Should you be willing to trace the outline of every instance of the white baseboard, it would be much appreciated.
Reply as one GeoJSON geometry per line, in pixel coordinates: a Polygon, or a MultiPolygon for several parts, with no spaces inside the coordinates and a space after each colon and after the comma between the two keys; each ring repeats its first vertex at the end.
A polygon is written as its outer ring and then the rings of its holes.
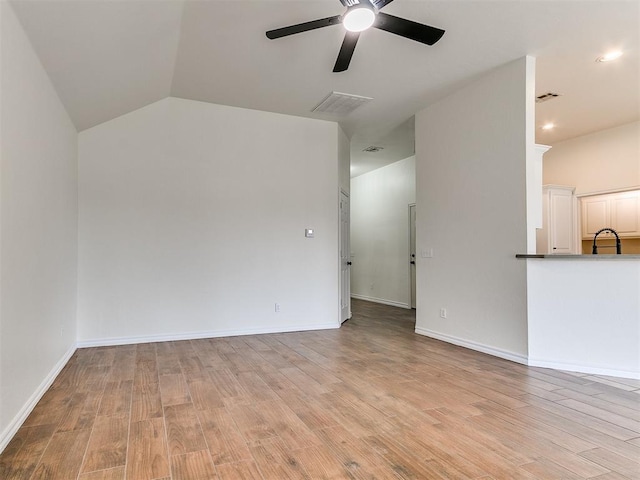
{"type": "Polygon", "coordinates": [[[539,359],[529,358],[528,362],[529,366],[545,368],[564,371],[583,373],[588,374],[609,376],[630,379],[640,379],[640,372],[614,369],[590,365],[582,365],[539,359]]]}
{"type": "Polygon", "coordinates": [[[107,346],[127,345],[143,343],[150,343],[172,341],[189,340],[250,335],[294,332],[333,329],[340,328],[340,323],[326,323],[328,324],[299,325],[272,327],[265,327],[237,330],[223,330],[192,332],[173,334],[151,335],[127,337],[116,337],[79,340],[77,343],[78,348],[98,347],[107,346]]]}
{"type": "Polygon", "coordinates": [[[77,349],[75,343],[63,356],[56,364],[34,392],[9,424],[0,435],[0,454],[4,450],[10,441],[17,432],[39,401],[52,384],[55,379],[77,349]]]}
{"type": "Polygon", "coordinates": [[[427,329],[416,327],[415,332],[421,335],[440,340],[477,351],[525,365],[534,367],[547,368],[556,370],[565,371],[632,379],[640,379],[640,372],[599,367],[600,366],[574,364],[533,358],[470,341],[462,339],[452,336],[431,331],[427,329]]]}
{"type": "Polygon", "coordinates": [[[389,300],[357,294],[352,293],[350,298],[353,298],[367,301],[382,304],[403,308],[408,309],[412,309],[408,303],[389,300]]]}
{"type": "Polygon", "coordinates": [[[528,365],[528,359],[526,356],[512,352],[507,351],[475,342],[444,334],[439,333],[426,329],[417,326],[414,331],[418,334],[470,349],[515,362],[524,365],[528,365]]]}

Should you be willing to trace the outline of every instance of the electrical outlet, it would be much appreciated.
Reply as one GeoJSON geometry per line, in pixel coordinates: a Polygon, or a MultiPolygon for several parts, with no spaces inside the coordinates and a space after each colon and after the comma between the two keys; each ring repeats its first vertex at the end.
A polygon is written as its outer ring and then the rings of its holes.
{"type": "Polygon", "coordinates": [[[444,319],[448,318],[447,317],[447,309],[445,308],[441,308],[440,311],[440,317],[444,319]]]}
{"type": "Polygon", "coordinates": [[[275,311],[276,313],[280,312],[281,307],[279,303],[275,303],[275,311]]]}

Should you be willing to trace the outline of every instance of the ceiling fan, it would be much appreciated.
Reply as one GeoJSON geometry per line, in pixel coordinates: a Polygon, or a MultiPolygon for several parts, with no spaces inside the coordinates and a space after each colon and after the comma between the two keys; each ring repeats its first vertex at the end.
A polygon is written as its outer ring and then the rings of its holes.
{"type": "Polygon", "coordinates": [[[344,14],[311,21],[267,31],[266,36],[270,39],[275,39],[319,28],[335,25],[342,23],[347,30],[334,67],[333,72],[347,71],[361,32],[371,27],[377,28],[409,39],[429,45],[433,45],[441,38],[445,31],[441,29],[380,12],[382,8],[394,0],[338,0],[348,9],[344,14]]]}

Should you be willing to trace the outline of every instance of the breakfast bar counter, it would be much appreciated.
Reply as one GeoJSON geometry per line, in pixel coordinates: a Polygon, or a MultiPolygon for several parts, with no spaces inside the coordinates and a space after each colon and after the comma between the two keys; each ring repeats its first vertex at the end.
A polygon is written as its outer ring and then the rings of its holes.
{"type": "Polygon", "coordinates": [[[525,259],[562,259],[593,260],[640,260],[640,254],[622,254],[618,255],[614,254],[599,254],[595,255],[591,254],[583,255],[585,254],[516,254],[516,258],[525,259]]]}
{"type": "Polygon", "coordinates": [[[530,365],[564,370],[640,379],[640,260],[640,255],[545,255],[523,254],[516,256],[526,262],[527,287],[528,355],[530,365]]]}

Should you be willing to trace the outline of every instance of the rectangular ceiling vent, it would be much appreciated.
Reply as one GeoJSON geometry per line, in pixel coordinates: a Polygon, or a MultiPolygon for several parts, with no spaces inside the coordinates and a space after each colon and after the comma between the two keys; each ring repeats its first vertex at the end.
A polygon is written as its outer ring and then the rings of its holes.
{"type": "Polygon", "coordinates": [[[363,152],[373,153],[378,152],[384,149],[384,147],[377,146],[373,146],[373,145],[363,149],[363,152]]]}
{"type": "Polygon", "coordinates": [[[548,92],[543,94],[536,97],[536,103],[542,103],[551,100],[560,96],[562,95],[557,93],[552,92],[548,92]]]}
{"type": "Polygon", "coordinates": [[[372,100],[373,98],[361,96],[337,92],[332,92],[315,107],[311,112],[320,113],[325,113],[335,115],[347,115],[362,105],[372,100]]]}

